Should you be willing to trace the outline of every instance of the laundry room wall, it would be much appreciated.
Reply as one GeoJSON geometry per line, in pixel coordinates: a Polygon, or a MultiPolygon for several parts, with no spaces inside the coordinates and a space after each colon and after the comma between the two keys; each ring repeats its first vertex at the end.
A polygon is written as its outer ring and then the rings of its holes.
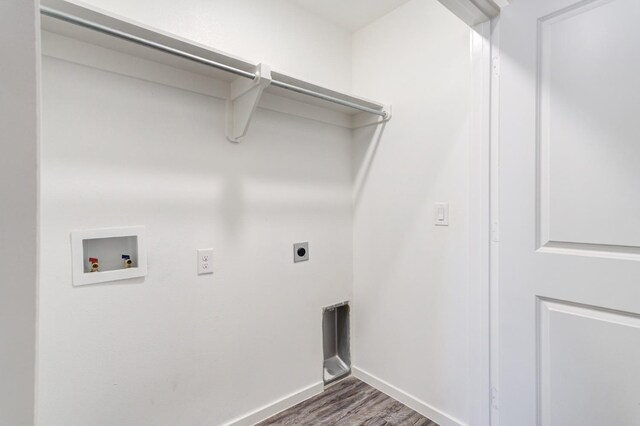
{"type": "Polygon", "coordinates": [[[437,1],[413,0],[354,34],[353,47],[353,89],[364,96],[383,100],[393,105],[393,119],[382,128],[366,128],[356,132],[354,163],[354,263],[353,356],[357,374],[444,425],[463,425],[469,421],[468,387],[469,383],[468,277],[469,241],[469,136],[468,129],[471,67],[470,56],[470,29],[437,1]],[[449,203],[449,226],[434,226],[436,202],[449,203]]]}
{"type": "Polygon", "coordinates": [[[37,1],[7,0],[0,3],[0,53],[4,59],[0,64],[0,210],[0,425],[28,425],[33,423],[36,356],[37,277],[38,265],[38,237],[37,222],[38,180],[39,50],[37,1]]]}
{"type": "MultiPolygon", "coordinates": [[[[42,62],[41,252],[39,340],[38,419],[41,425],[91,424],[102,425],[248,424],[322,389],[322,307],[351,299],[352,271],[351,129],[259,108],[245,140],[237,145],[225,139],[225,101],[207,91],[222,84],[203,75],[171,68],[46,32],[42,62]],[[70,235],[72,230],[117,227],[143,224],[146,229],[148,273],[147,277],[77,288],[72,285],[70,235]],[[213,248],[213,275],[197,275],[196,249],[213,248]],[[310,261],[294,265],[292,244],[309,240],[310,261]],[[160,73],[172,76],[163,83],[144,76],[160,73]]],[[[279,14],[262,3],[215,2],[221,9],[209,9],[210,2],[164,2],[140,9],[142,2],[102,2],[99,6],[192,39],[334,87],[350,85],[350,34],[303,11],[281,6],[279,14]],[[278,26],[285,18],[294,28],[265,29],[265,25],[278,26]]]]}

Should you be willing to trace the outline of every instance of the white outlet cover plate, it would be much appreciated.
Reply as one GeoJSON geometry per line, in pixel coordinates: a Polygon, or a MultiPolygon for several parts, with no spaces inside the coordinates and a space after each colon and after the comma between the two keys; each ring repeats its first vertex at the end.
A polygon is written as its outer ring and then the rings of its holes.
{"type": "Polygon", "coordinates": [[[213,274],[213,249],[198,249],[197,252],[197,267],[198,275],[209,274],[213,274]]]}

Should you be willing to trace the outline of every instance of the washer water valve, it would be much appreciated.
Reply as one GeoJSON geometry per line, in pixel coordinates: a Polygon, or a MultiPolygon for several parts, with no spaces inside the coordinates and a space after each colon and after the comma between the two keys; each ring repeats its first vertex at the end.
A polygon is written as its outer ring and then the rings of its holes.
{"type": "Polygon", "coordinates": [[[90,267],[90,272],[98,272],[99,270],[99,262],[97,258],[90,257],[89,259],[90,267]]]}
{"type": "Polygon", "coordinates": [[[130,255],[126,255],[124,253],[121,257],[123,261],[124,267],[124,268],[128,268],[132,267],[132,259],[131,261],[130,255]]]}

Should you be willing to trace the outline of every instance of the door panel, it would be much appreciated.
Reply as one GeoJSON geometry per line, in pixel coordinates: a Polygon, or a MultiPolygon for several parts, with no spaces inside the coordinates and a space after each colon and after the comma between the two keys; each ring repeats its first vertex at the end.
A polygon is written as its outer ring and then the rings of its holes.
{"type": "Polygon", "coordinates": [[[640,116],[640,6],[638,0],[514,0],[500,16],[500,80],[499,113],[500,165],[500,231],[498,279],[498,371],[499,421],[502,426],[640,425],[640,203],[640,116]]]}
{"type": "Polygon", "coordinates": [[[640,371],[637,367],[640,356],[640,316],[583,305],[577,305],[560,301],[540,299],[539,304],[539,371],[541,424],[546,425],[634,425],[640,424],[640,371]]]}
{"type": "Polygon", "coordinates": [[[640,133],[640,122],[637,118],[640,105],[640,59],[637,42],[640,38],[640,28],[637,24],[640,7],[638,0],[617,0],[613,1],[596,1],[567,8],[539,20],[538,31],[539,122],[537,132],[540,139],[539,165],[541,200],[541,243],[573,243],[572,248],[594,249],[590,245],[604,245],[639,249],[640,233],[629,231],[640,229],[640,215],[628,214],[640,210],[640,197],[635,196],[640,178],[640,144],[636,141],[640,133]]]}

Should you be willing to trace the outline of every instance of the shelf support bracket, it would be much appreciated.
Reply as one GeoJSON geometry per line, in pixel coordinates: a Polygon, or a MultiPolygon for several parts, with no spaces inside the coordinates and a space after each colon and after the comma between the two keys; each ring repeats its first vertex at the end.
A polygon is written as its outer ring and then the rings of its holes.
{"type": "Polygon", "coordinates": [[[387,114],[383,117],[374,115],[364,112],[356,114],[352,116],[352,122],[351,129],[357,129],[365,127],[379,125],[387,122],[391,120],[392,116],[392,109],[391,105],[384,105],[383,111],[387,114]]]}
{"type": "Polygon", "coordinates": [[[230,95],[226,104],[227,112],[227,118],[226,135],[228,140],[235,143],[240,142],[247,132],[252,118],[265,88],[269,86],[272,80],[270,67],[266,64],[260,63],[256,68],[256,78],[252,80],[240,77],[232,82],[230,88],[230,95]]]}

